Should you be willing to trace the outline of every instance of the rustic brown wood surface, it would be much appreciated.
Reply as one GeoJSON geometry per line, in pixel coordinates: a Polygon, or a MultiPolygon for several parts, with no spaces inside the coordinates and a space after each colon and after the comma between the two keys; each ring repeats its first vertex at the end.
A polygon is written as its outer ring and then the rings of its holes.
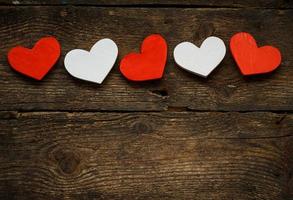
{"type": "Polygon", "coordinates": [[[194,6],[215,7],[231,7],[229,8],[238,7],[242,7],[247,8],[245,7],[268,8],[293,8],[293,0],[219,0],[160,0],[110,0],[112,1],[106,0],[47,0],[0,0],[0,4],[7,5],[67,5],[95,5],[95,6],[99,5],[106,6],[104,5],[115,6],[123,6],[127,5],[132,6],[162,6],[160,5],[167,6],[180,6],[178,7],[187,6],[194,6]]]}
{"type": "Polygon", "coordinates": [[[116,0],[112,1],[85,0],[63,1],[42,1],[32,0],[14,1],[0,0],[0,190],[0,200],[27,199],[55,200],[64,199],[161,199],[239,200],[291,200],[293,196],[293,80],[293,13],[291,0],[234,1],[230,0],[216,1],[211,0],[157,1],[116,0]],[[192,41],[199,45],[207,36],[214,35],[223,38],[228,48],[230,36],[239,31],[251,32],[261,45],[271,44],[279,48],[283,56],[282,65],[272,74],[250,77],[242,77],[229,51],[223,62],[206,80],[183,71],[175,65],[172,54],[175,45],[184,40],[192,41]],[[89,49],[94,42],[104,37],[109,37],[117,42],[120,52],[117,64],[101,86],[77,80],[68,75],[63,66],[64,55],[70,50],[76,48],[89,49]],[[126,81],[119,72],[118,65],[120,59],[131,51],[139,51],[139,45],[144,37],[152,33],[161,33],[167,40],[169,47],[169,56],[163,80],[144,83],[134,83],[126,81]],[[8,50],[15,45],[31,46],[43,35],[55,35],[62,44],[62,56],[56,66],[42,82],[33,81],[18,74],[9,67],[6,56],[8,50]]]}
{"type": "Polygon", "coordinates": [[[2,190],[0,194],[1,199],[21,198],[60,199],[66,198],[83,199],[107,198],[112,199],[124,198],[129,199],[180,198],[193,199],[289,199],[289,171],[292,166],[292,157],[293,142],[290,138],[293,131],[293,116],[284,114],[262,113],[201,113],[179,112],[147,113],[70,113],[64,112],[48,113],[39,112],[27,113],[5,112],[0,114],[1,120],[0,124],[4,129],[0,137],[1,141],[0,152],[1,150],[0,183],[2,190]]]}
{"type": "Polygon", "coordinates": [[[57,7],[53,6],[45,7],[5,7],[0,8],[3,15],[0,23],[1,57],[0,63],[1,85],[0,91],[3,100],[0,106],[0,110],[136,110],[165,110],[169,107],[178,107],[195,110],[219,110],[232,111],[263,110],[293,110],[293,74],[292,63],[293,41],[290,33],[293,33],[293,25],[292,20],[293,10],[226,9],[211,9],[127,8],[67,7],[57,7]],[[64,54],[74,48],[89,49],[99,38],[110,37],[117,42],[120,50],[119,60],[130,51],[139,51],[139,45],[144,38],[151,33],[160,33],[165,36],[169,46],[169,56],[165,74],[163,80],[140,84],[127,82],[120,73],[117,64],[102,86],[86,83],[73,78],[66,72],[63,66],[64,54]],[[184,40],[189,40],[199,44],[207,37],[211,35],[216,35],[223,38],[228,46],[230,37],[235,33],[244,30],[253,33],[261,45],[270,44],[275,45],[283,52],[283,65],[274,73],[256,77],[246,78],[241,75],[229,52],[223,62],[210,78],[206,80],[188,73],[175,66],[172,54],[175,45],[184,40]],[[46,77],[44,82],[40,83],[29,80],[12,71],[7,65],[6,52],[12,47],[18,44],[31,46],[45,34],[55,35],[60,41],[63,49],[63,55],[55,69],[46,77]]]}

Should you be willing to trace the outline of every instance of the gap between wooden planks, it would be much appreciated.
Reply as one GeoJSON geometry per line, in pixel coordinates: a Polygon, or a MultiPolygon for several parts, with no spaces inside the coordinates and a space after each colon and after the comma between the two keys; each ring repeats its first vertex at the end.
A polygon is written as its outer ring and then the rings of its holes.
{"type": "Polygon", "coordinates": [[[67,5],[88,6],[86,5],[95,6],[119,6],[121,7],[126,6],[131,7],[129,6],[144,7],[152,6],[173,7],[202,7],[221,8],[225,7],[232,8],[245,8],[249,7],[266,9],[265,8],[281,9],[288,8],[293,8],[293,4],[292,1],[280,0],[270,0],[272,1],[262,0],[257,1],[249,0],[235,1],[231,2],[231,0],[214,1],[212,0],[139,0],[141,1],[135,0],[110,0],[112,1],[104,0],[74,0],[68,1],[48,0],[50,1],[42,0],[20,0],[22,1],[14,0],[0,0],[0,5],[11,5],[15,6],[22,5],[51,5],[55,6],[60,5],[67,5]]]}

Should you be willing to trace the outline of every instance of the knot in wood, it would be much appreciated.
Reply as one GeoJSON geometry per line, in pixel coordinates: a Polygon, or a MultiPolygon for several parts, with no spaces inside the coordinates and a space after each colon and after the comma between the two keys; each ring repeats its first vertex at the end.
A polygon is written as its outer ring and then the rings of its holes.
{"type": "Polygon", "coordinates": [[[81,160],[80,160],[79,156],[75,153],[71,151],[67,150],[58,150],[58,151],[54,153],[54,157],[57,162],[58,165],[62,172],[66,174],[73,174],[77,169],[79,165],[81,160]]]}
{"type": "Polygon", "coordinates": [[[146,134],[152,132],[152,127],[148,124],[145,122],[135,122],[132,127],[133,132],[134,132],[139,135],[140,134],[146,134]]]}

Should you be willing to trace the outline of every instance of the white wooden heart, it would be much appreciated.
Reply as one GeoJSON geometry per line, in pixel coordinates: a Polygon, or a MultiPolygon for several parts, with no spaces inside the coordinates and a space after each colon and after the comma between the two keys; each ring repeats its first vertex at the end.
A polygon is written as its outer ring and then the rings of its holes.
{"type": "Polygon", "coordinates": [[[101,84],[108,74],[114,65],[118,55],[118,48],[114,41],[110,39],[106,38],[101,40],[100,40],[94,44],[90,51],[90,52],[80,49],[74,49],[67,53],[64,60],[64,64],[67,71],[73,76],[79,79],[96,83],[101,84]]]}
{"type": "Polygon", "coordinates": [[[174,50],[174,58],[176,63],[182,68],[190,72],[198,75],[203,77],[207,77],[221,62],[225,56],[226,52],[226,47],[222,39],[212,36],[206,39],[199,48],[192,43],[188,42],[183,42],[177,45],[174,50]]]}

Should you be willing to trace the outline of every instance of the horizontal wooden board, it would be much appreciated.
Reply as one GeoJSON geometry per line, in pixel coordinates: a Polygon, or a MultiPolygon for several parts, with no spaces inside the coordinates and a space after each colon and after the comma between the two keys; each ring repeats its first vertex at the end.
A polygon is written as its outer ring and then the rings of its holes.
{"type": "Polygon", "coordinates": [[[109,0],[72,0],[66,1],[68,0],[63,1],[57,0],[0,0],[0,4],[9,5],[25,5],[29,4],[30,5],[34,4],[43,5],[93,5],[97,6],[97,5],[101,6],[105,5],[120,6],[128,5],[133,6],[146,6],[150,5],[177,6],[198,6],[219,7],[249,7],[272,8],[293,8],[293,2],[289,0],[256,0],[258,1],[252,0],[220,0],[222,1],[214,0],[109,0]]]}
{"type": "Polygon", "coordinates": [[[293,30],[292,16],[293,10],[226,9],[181,9],[173,8],[169,9],[161,8],[116,8],[49,6],[45,7],[33,6],[5,7],[1,6],[0,10],[2,17],[0,21],[0,91],[1,99],[0,110],[92,110],[149,111],[175,109],[238,111],[265,110],[289,111],[293,109],[293,41],[291,37],[293,30]],[[222,38],[228,47],[231,35],[241,31],[251,32],[262,45],[270,44],[280,48],[283,56],[283,63],[276,72],[266,75],[251,77],[243,77],[239,71],[229,52],[220,66],[211,75],[207,80],[188,73],[176,66],[171,53],[177,43],[187,40],[199,45],[207,36],[214,35],[222,38]],[[77,80],[69,75],[64,69],[63,62],[65,53],[72,49],[77,48],[89,49],[96,41],[105,37],[110,37],[118,44],[120,52],[119,58],[113,70],[101,86],[77,80]],[[119,62],[123,56],[132,51],[139,51],[139,45],[146,36],[153,33],[161,33],[167,40],[169,47],[169,56],[165,74],[163,80],[143,83],[137,83],[129,82],[123,78],[118,69],[119,62]],[[16,45],[32,46],[36,40],[45,35],[55,35],[62,44],[62,57],[53,71],[41,82],[33,81],[20,75],[12,70],[7,63],[6,55],[9,49],[16,45]]]}
{"type": "Polygon", "coordinates": [[[293,148],[293,114],[256,113],[204,113],[181,112],[141,113],[87,113],[31,112],[27,113],[9,112],[0,112],[0,125],[2,129],[0,135],[0,198],[4,200],[19,199],[152,199],[199,199],[203,200],[226,199],[253,200],[257,199],[276,200],[285,200],[292,198],[292,185],[293,148]]]}

